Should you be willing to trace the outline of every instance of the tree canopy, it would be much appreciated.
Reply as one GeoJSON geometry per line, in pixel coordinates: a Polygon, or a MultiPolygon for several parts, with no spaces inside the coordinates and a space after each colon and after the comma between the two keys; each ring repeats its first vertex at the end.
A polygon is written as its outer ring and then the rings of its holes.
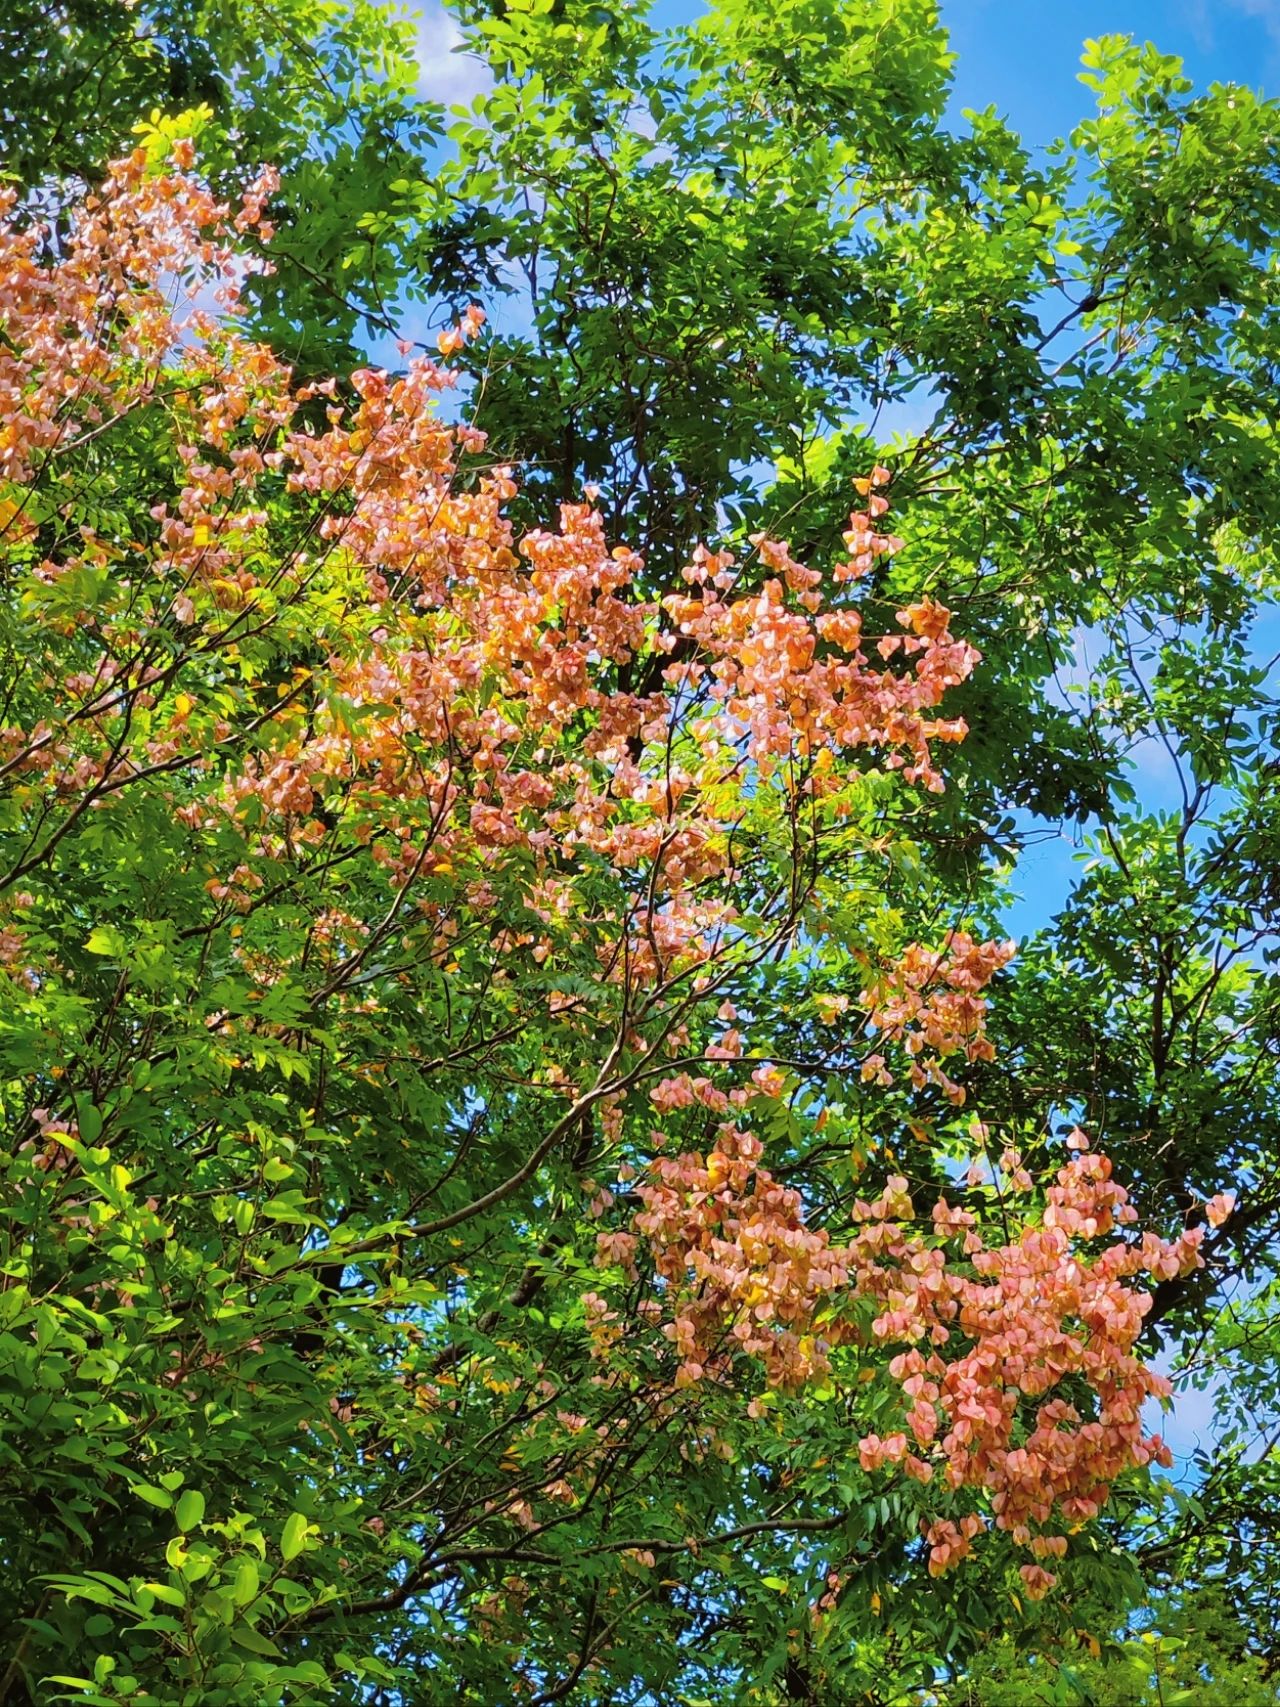
{"type": "Polygon", "coordinates": [[[0,1226],[1,1701],[909,1702],[1166,1702],[1199,1686],[1274,1700],[1276,1136],[1276,107],[1242,86],[1195,90],[1174,59],[1113,36],[1086,46],[1093,117],[1035,152],[991,111],[949,119],[946,21],[927,0],[726,0],[687,24],[580,0],[458,7],[456,23],[490,87],[448,115],[418,95],[412,24],[361,0],[137,6],[6,13],[25,54],[0,56],[9,192],[0,244],[0,678],[0,1093],[8,1135],[0,1226]],[[1089,856],[1059,913],[1013,954],[1000,918],[1023,851],[1048,832],[1083,838],[1089,856]],[[1189,1481],[1152,1476],[1165,1371],[1218,1392],[1216,1428],[1189,1481]]]}

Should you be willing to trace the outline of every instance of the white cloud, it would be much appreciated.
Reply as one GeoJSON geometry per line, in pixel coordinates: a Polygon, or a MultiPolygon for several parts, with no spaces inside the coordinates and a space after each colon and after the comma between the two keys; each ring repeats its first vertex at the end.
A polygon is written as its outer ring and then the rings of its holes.
{"type": "Polygon", "coordinates": [[[488,93],[494,85],[488,65],[474,53],[463,51],[465,37],[456,20],[435,0],[426,0],[426,4],[409,7],[408,14],[415,30],[415,56],[418,67],[418,91],[424,98],[447,106],[470,105],[477,96],[488,93]]]}
{"type": "Polygon", "coordinates": [[[1280,4],[1275,0],[1228,0],[1229,7],[1248,16],[1259,19],[1273,38],[1280,40],[1280,4]]]}
{"type": "MultiPolygon", "coordinates": [[[[1184,0],[1181,10],[1183,20],[1194,36],[1198,48],[1203,52],[1211,52],[1217,44],[1214,26],[1216,16],[1220,21],[1223,11],[1256,20],[1261,24],[1275,47],[1280,48],[1280,0],[1221,0],[1218,6],[1211,5],[1209,0],[1184,0]]],[[[1242,67],[1242,75],[1248,74],[1242,67]]]]}

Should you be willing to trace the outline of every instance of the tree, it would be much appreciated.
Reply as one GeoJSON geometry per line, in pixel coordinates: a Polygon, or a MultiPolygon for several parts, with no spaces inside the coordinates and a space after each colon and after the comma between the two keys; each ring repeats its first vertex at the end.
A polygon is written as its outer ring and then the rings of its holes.
{"type": "MultiPolygon", "coordinates": [[[[949,52],[939,9],[920,0],[717,4],[692,26],[661,27],[647,10],[541,3],[458,9],[468,48],[487,60],[497,87],[437,143],[436,113],[419,110],[386,148],[371,139],[344,180],[324,165],[336,100],[365,125],[349,30],[382,30],[380,14],[341,7],[334,28],[278,36],[261,119],[242,99],[269,14],[224,6],[183,12],[139,0],[145,52],[117,14],[40,10],[13,56],[3,117],[56,205],[158,104],[209,104],[201,142],[224,192],[270,157],[307,190],[278,209],[307,217],[275,241],[279,272],[246,278],[257,326],[316,376],[425,298],[431,328],[482,301],[488,327],[453,357],[471,380],[470,415],[521,477],[509,509],[517,529],[555,529],[559,503],[597,482],[606,535],[643,555],[637,587],[654,601],[674,592],[699,540],[736,551],[743,589],[764,578],[751,534],[783,534],[804,562],[828,563],[840,549],[852,480],[882,460],[912,548],[877,561],[859,585],[868,629],[890,632],[896,611],[934,597],[985,658],[982,675],[949,689],[949,711],[969,724],[941,796],[883,806],[893,855],[865,906],[996,935],[1002,875],[1035,838],[1090,833],[1090,868],[1060,920],[1014,962],[992,1022],[999,1055],[980,1082],[985,1123],[1040,1171],[1077,1119],[1103,1142],[1148,1223],[1201,1225],[1204,1201],[1230,1182],[1237,1205],[1205,1241],[1206,1269],[1160,1282],[1147,1344],[1209,1379],[1239,1370],[1256,1440],[1230,1438],[1205,1473],[1200,1510],[1110,1536],[1151,1571],[1247,1568],[1241,1604],[1270,1617],[1276,1420],[1267,1366],[1280,1203],[1274,1145],[1276,801],[1274,639],[1277,108],[1244,87],[1193,89],[1173,59],[1112,36],[1087,45],[1085,73],[1097,106],[1067,140],[1033,152],[990,112],[945,121],[949,52]],[[105,30],[122,80],[105,107],[83,75],[36,75],[105,30]],[[1134,775],[1160,768],[1163,791],[1136,800],[1134,775]],[[197,59],[214,70],[193,96],[182,68],[197,59]],[[1083,635],[1093,669],[1072,663],[1083,635]]],[[[814,953],[770,963],[751,1022],[815,1105],[828,1095],[833,1034],[812,1005],[818,993],[853,1000],[865,984],[814,953]]],[[[910,1122],[950,1154],[966,1139],[941,1084],[906,1096],[904,1076],[856,1105],[857,1142],[896,1145],[910,1122]]],[[[404,34],[378,37],[403,61],[387,87],[406,95],[413,75],[404,34]]],[[[661,672],[619,671],[623,692],[656,692],[661,672]]],[[[164,120],[147,135],[160,154],[191,122],[164,120]]],[[[975,1071],[952,1056],[947,1074],[977,1092],[975,1071]]]]}
{"type": "MultiPolygon", "coordinates": [[[[1006,1580],[1032,1601],[1074,1576],[1125,1586],[1091,1528],[1115,1481],[1166,1455],[1141,1412],[1169,1386],[1134,1354],[1147,1300],[1133,1279],[1194,1271],[1202,1232],[1136,1238],[1126,1193],[1080,1133],[1041,1192],[1015,1151],[983,1157],[955,1181],[945,1147],[868,1142],[865,1111],[896,1078],[963,1104],[954,1064],[989,1060],[984,990],[1011,952],[952,926],[913,942],[910,881],[890,876],[902,821],[964,725],[937,713],[979,660],[932,600],[905,607],[892,634],[865,630],[861,590],[877,560],[896,553],[876,468],[828,576],[761,534],[751,584],[729,553],[695,549],[680,592],[655,602],[589,502],[564,505],[558,529],[515,534],[503,511],[515,488],[472,427],[445,425],[434,404],[451,377],[431,362],[354,374],[349,404],[330,381],[304,383],[224,316],[171,307],[174,279],[198,299],[235,297],[237,233],[268,239],[269,176],[231,213],[192,178],[189,142],[168,172],[141,148],[72,214],[60,260],[10,218],[0,234],[4,680],[0,1092],[13,1143],[4,1163],[0,1450],[5,1486],[0,1701],[252,1702],[417,1698],[597,1700],[693,1688],[723,1701],[847,1699],[888,1664],[924,1680],[1006,1580]],[[755,1021],[800,974],[828,1066],[824,1093],[754,1045],[755,1021]]],[[[455,352],[480,326],[472,310],[440,343],[455,352]]]]}
{"type": "Polygon", "coordinates": [[[1197,1701],[1234,1701],[1242,1707],[1272,1707],[1280,1695],[1273,1668],[1252,1646],[1248,1628],[1221,1592],[1162,1596],[1142,1615],[1142,1629],[1123,1632],[1120,1640],[1095,1637],[1087,1630],[1077,1630],[1071,1643],[1026,1656],[1009,1643],[997,1644],[972,1661],[963,1679],[940,1691],[937,1698],[945,1707],[1019,1707],[1026,1701],[1041,1707],[1192,1707],[1197,1701]]]}
{"type": "MultiPolygon", "coordinates": [[[[1238,1186],[1237,1208],[1206,1242],[1207,1269],[1161,1284],[1147,1332],[1174,1360],[1222,1383],[1224,1447],[1203,1488],[1207,1502],[1159,1538],[1125,1536],[1150,1567],[1196,1571],[1195,1556],[1233,1546],[1257,1608],[1270,1608],[1274,1464],[1250,1472],[1231,1411],[1251,1411],[1252,1450],[1271,1454],[1280,1424],[1263,1366],[1275,1336],[1273,1276],[1280,1212],[1273,1112],[1276,1023],[1276,454],[1276,108],[1245,87],[1194,90],[1175,59],[1115,36],[1086,44],[1084,79],[1098,107],[1068,139],[1035,156],[990,112],[942,123],[949,55],[936,6],[762,6],[727,0],[686,28],[659,30],[633,11],[604,22],[590,9],[467,10],[474,44],[487,52],[503,96],[453,127],[452,196],[499,202],[494,252],[520,293],[511,331],[475,348],[479,422],[553,491],[586,470],[615,501],[609,525],[673,571],[699,529],[786,530],[807,558],[828,549],[851,476],[875,456],[891,463],[911,520],[911,550],[878,571],[868,592],[886,611],[926,590],[947,605],[987,659],[981,686],[962,684],[954,701],[970,726],[945,799],[911,826],[911,839],[946,894],[969,906],[1028,842],[1087,830],[1090,866],[1055,925],[1024,953],[997,1019],[1000,1064],[983,1089],[984,1114],[1031,1157],[1087,1112],[1147,1215],[1201,1221],[1200,1203],[1226,1179],[1238,1186]],[[1264,1349],[1247,1360],[1243,1395],[1231,1395],[1242,1342],[1264,1349]]],[[[773,1023],[789,1054],[804,1055],[783,1004],[773,1023]]]]}

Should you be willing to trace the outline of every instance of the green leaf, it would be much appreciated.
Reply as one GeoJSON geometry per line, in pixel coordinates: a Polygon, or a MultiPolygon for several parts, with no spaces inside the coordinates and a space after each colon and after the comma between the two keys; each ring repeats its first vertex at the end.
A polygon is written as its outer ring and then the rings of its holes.
{"type": "Polygon", "coordinates": [[[286,1521],[281,1536],[280,1548],[282,1556],[286,1562],[290,1562],[302,1552],[305,1546],[308,1528],[307,1520],[301,1513],[293,1512],[286,1521]]]}
{"type": "Polygon", "coordinates": [[[170,1510],[174,1503],[171,1494],[159,1487],[143,1482],[133,1482],[131,1487],[134,1494],[147,1503],[163,1510],[170,1510]]]}
{"type": "Polygon", "coordinates": [[[123,955],[127,947],[127,940],[119,930],[111,926],[98,926],[91,932],[85,943],[86,950],[95,955],[118,958],[123,955]]]}
{"type": "Polygon", "coordinates": [[[205,1499],[202,1493],[193,1489],[188,1489],[178,1498],[175,1515],[179,1529],[186,1533],[202,1523],[205,1512],[205,1499]]]}
{"type": "Polygon", "coordinates": [[[251,1604],[258,1595],[260,1584],[260,1576],[258,1567],[254,1559],[242,1558],[237,1566],[233,1584],[232,1597],[235,1604],[241,1607],[251,1604]]]}
{"type": "Polygon", "coordinates": [[[153,1581],[149,1581],[143,1585],[148,1592],[157,1599],[173,1607],[181,1608],[186,1605],[186,1598],[181,1591],[172,1586],[153,1581]]]}
{"type": "Polygon", "coordinates": [[[233,1640],[240,1646],[251,1652],[265,1657],[282,1658],[280,1649],[268,1638],[251,1626],[240,1624],[233,1626],[230,1633],[233,1640]]]}

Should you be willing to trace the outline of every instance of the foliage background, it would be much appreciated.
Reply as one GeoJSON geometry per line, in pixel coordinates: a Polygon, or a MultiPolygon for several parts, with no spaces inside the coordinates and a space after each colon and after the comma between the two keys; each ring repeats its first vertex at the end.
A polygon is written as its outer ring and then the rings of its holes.
{"type": "MultiPolygon", "coordinates": [[[[1246,1701],[1256,1657],[1273,1659],[1275,1163],[1275,912],[1275,112],[1249,93],[1273,55],[1266,14],[1221,12],[1211,20],[1058,8],[1035,31],[1013,9],[947,7],[958,82],[930,5],[722,7],[715,29],[663,56],[641,11],[580,6],[462,11],[457,26],[492,65],[469,119],[422,104],[421,35],[376,10],[296,6],[9,7],[0,99],[8,169],[48,198],[126,143],[139,116],[209,104],[199,146],[222,183],[269,157],[284,168],[275,275],[250,281],[255,325],[305,374],[350,370],[362,349],[394,361],[389,326],[424,342],[475,296],[496,330],[473,347],[474,415],[524,473],[521,521],[542,522],[588,478],[601,484],[611,534],[644,550],[655,590],[665,589],[698,534],[776,525],[816,559],[838,542],[851,476],[888,458],[911,549],[872,591],[886,611],[923,587],[946,599],[987,660],[962,705],[973,731],[950,768],[950,792],[902,835],[903,904],[942,919],[962,906],[994,927],[1020,888],[1019,926],[1037,928],[994,1012],[1000,1055],[979,1081],[983,1115],[1034,1155],[1067,1120],[1083,1118],[1115,1155],[1148,1220],[1170,1229],[1220,1185],[1240,1189],[1241,1211],[1212,1241],[1206,1283],[1157,1293],[1160,1350],[1213,1404],[1204,1450],[1164,1509],[1118,1506],[1106,1538],[1145,1569],[1172,1641],[1185,1629],[1214,1689],[1246,1701]],[[1093,54],[1105,116],[1088,129],[1091,93],[1069,84],[1076,35],[1131,25],[1171,47],[1182,29],[1195,91],[1158,55],[1093,54]],[[1042,143],[1080,119],[1075,170],[1042,143]],[[957,109],[999,90],[997,111],[970,122],[957,109]],[[1069,321],[1042,351],[1056,299],[1069,321]],[[1061,857],[1087,838],[1088,865],[1061,857]]],[[[963,1686],[977,1700],[1029,1686],[1000,1648],[963,1686]]],[[[1089,1653],[1081,1659],[1084,1697],[1154,1686],[1089,1653]]],[[[939,1656],[991,1621],[977,1588],[962,1616],[930,1632],[939,1656]]],[[[1115,1631],[1113,1586],[1080,1622],[1096,1641],[1115,1631]]],[[[889,1098],[870,1115],[870,1136],[891,1142],[905,1108],[889,1098]]],[[[780,1018],[770,1047],[803,1060],[810,1038],[780,1018]]],[[[799,970],[776,992],[779,1014],[792,1011],[799,970]]],[[[946,1109],[914,1109],[945,1141],[946,1109]]]]}

